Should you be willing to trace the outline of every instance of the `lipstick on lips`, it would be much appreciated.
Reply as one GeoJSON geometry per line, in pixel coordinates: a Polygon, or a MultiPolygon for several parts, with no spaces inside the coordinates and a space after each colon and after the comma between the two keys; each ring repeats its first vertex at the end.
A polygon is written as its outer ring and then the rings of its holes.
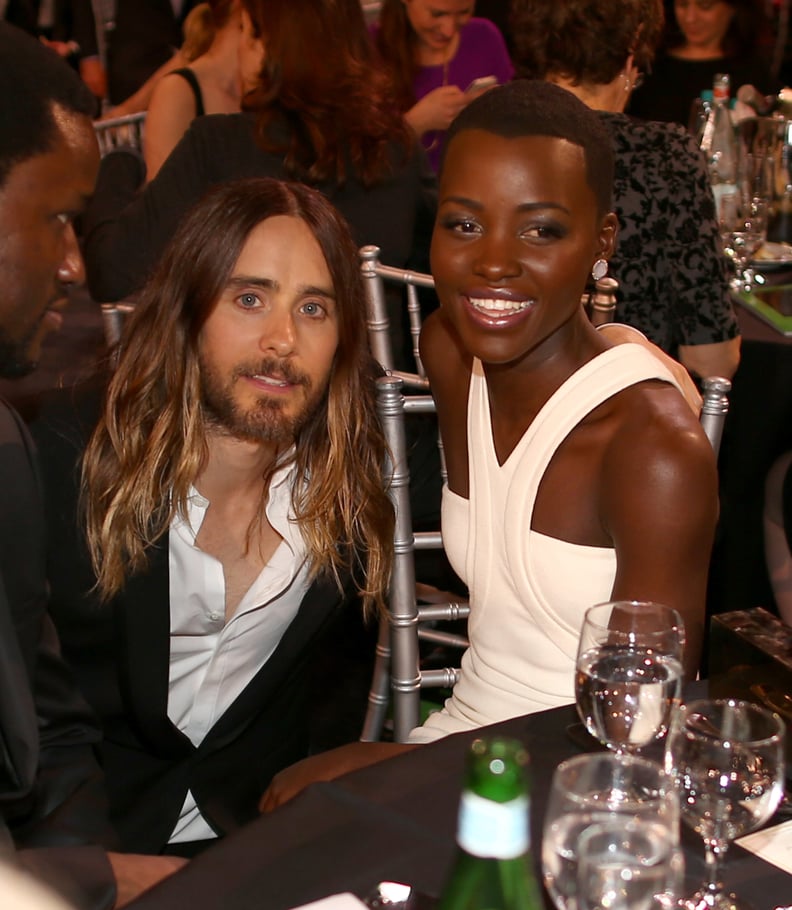
{"type": "Polygon", "coordinates": [[[478,324],[490,328],[497,328],[510,326],[524,319],[529,315],[536,303],[535,299],[523,295],[507,289],[475,289],[462,296],[467,311],[472,320],[478,324]]]}

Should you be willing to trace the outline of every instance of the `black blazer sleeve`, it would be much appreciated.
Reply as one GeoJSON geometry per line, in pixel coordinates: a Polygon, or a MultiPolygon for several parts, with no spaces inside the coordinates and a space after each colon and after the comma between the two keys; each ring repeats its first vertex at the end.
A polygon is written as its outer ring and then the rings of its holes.
{"type": "MultiPolygon", "coordinates": [[[[81,851],[88,845],[111,846],[115,839],[109,823],[102,777],[93,753],[100,736],[94,717],[78,693],[60,654],[58,639],[46,611],[48,586],[46,581],[44,520],[37,471],[31,442],[18,416],[0,401],[0,683],[0,820],[8,829],[16,847],[23,850],[33,864],[58,866],[57,853],[60,848],[77,848],[85,864],[66,858],[62,869],[53,876],[74,885],[74,894],[107,895],[114,891],[111,869],[99,850],[81,851]],[[23,848],[57,848],[48,860],[36,850],[29,854],[23,848]],[[91,871],[84,882],[73,881],[81,868],[91,871]]],[[[105,907],[104,898],[97,904],[90,902],[81,906],[105,907]]]]}

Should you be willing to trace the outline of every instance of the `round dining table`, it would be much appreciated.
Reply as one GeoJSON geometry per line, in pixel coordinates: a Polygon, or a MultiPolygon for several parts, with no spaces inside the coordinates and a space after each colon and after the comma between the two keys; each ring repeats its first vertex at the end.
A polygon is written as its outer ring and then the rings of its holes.
{"type": "MultiPolygon", "coordinates": [[[[440,892],[454,854],[456,819],[465,758],[470,742],[478,735],[516,736],[530,752],[532,785],[531,828],[534,861],[538,876],[542,825],[553,771],[559,761],[599,744],[582,737],[575,706],[566,706],[509,720],[485,729],[453,735],[329,782],[314,784],[288,803],[230,835],[129,906],[137,910],[284,910],[346,890],[363,899],[380,880],[409,883],[421,895],[413,910],[429,910],[440,892]]],[[[792,904],[792,876],[733,845],[725,865],[726,884],[751,900],[755,910],[771,910],[792,904]]],[[[686,861],[686,878],[691,891],[705,877],[701,839],[683,826],[682,843],[686,861]]],[[[695,683],[690,695],[706,692],[706,683],[695,683]]],[[[545,895],[548,910],[553,906],[545,895]]]]}

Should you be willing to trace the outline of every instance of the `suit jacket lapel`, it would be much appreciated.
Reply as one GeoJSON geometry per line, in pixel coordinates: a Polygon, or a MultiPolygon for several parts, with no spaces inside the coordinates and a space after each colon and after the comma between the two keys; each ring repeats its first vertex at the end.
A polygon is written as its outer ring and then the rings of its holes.
{"type": "Polygon", "coordinates": [[[236,737],[256,716],[262,702],[286,680],[300,662],[300,657],[311,645],[343,601],[343,597],[334,581],[327,579],[319,579],[314,582],[304,596],[296,616],[285,632],[274,653],[228,709],[207,734],[199,749],[203,752],[221,748],[236,737]]]}
{"type": "Polygon", "coordinates": [[[132,577],[116,600],[116,617],[122,661],[120,677],[123,694],[140,736],[151,744],[157,753],[178,757],[188,754],[194,749],[188,738],[173,725],[167,716],[170,640],[168,540],[167,535],[149,552],[149,565],[143,573],[132,577]]]}

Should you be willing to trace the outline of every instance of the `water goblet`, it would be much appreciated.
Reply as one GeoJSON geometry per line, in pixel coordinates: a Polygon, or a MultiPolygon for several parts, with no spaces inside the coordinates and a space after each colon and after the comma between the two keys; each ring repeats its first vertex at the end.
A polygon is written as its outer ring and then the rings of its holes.
{"type": "Polygon", "coordinates": [[[581,835],[578,844],[577,910],[665,910],[674,905],[680,895],[683,867],[682,854],[666,826],[657,819],[645,818],[627,819],[618,818],[591,825],[581,835]]]}
{"type": "Polygon", "coordinates": [[[688,910],[743,910],[749,906],[727,891],[721,879],[721,867],[731,841],[769,821],[783,796],[784,762],[783,752],[784,724],[775,712],[746,702],[729,699],[693,701],[678,712],[669,739],[668,755],[676,776],[682,818],[704,841],[707,878],[697,892],[680,905],[688,910]]]}
{"type": "Polygon", "coordinates": [[[774,182],[774,159],[772,153],[744,152],[740,156],[738,178],[739,190],[743,199],[750,199],[757,198],[772,201],[775,189],[774,182]]]}
{"type": "Polygon", "coordinates": [[[679,807],[673,780],[659,764],[641,756],[619,756],[610,752],[581,754],[560,764],[555,770],[544,823],[541,852],[544,882],[557,910],[583,910],[578,901],[578,861],[581,836],[590,826],[616,823],[623,828],[629,823],[655,825],[655,832],[663,830],[665,839],[677,850],[679,834],[679,807]]]}
{"type": "Polygon", "coordinates": [[[751,284],[747,280],[746,270],[749,263],[766,240],[769,215],[769,202],[767,198],[756,196],[744,198],[740,193],[721,196],[719,204],[718,218],[722,247],[726,256],[734,264],[735,278],[731,285],[735,291],[751,291],[751,284]]]}
{"type": "Polygon", "coordinates": [[[633,752],[665,736],[681,692],[683,651],[685,640],[683,622],[677,611],[664,605],[649,602],[619,601],[592,606],[586,611],[580,635],[576,665],[576,703],[579,714],[589,732],[602,743],[619,754],[633,752]]]}

